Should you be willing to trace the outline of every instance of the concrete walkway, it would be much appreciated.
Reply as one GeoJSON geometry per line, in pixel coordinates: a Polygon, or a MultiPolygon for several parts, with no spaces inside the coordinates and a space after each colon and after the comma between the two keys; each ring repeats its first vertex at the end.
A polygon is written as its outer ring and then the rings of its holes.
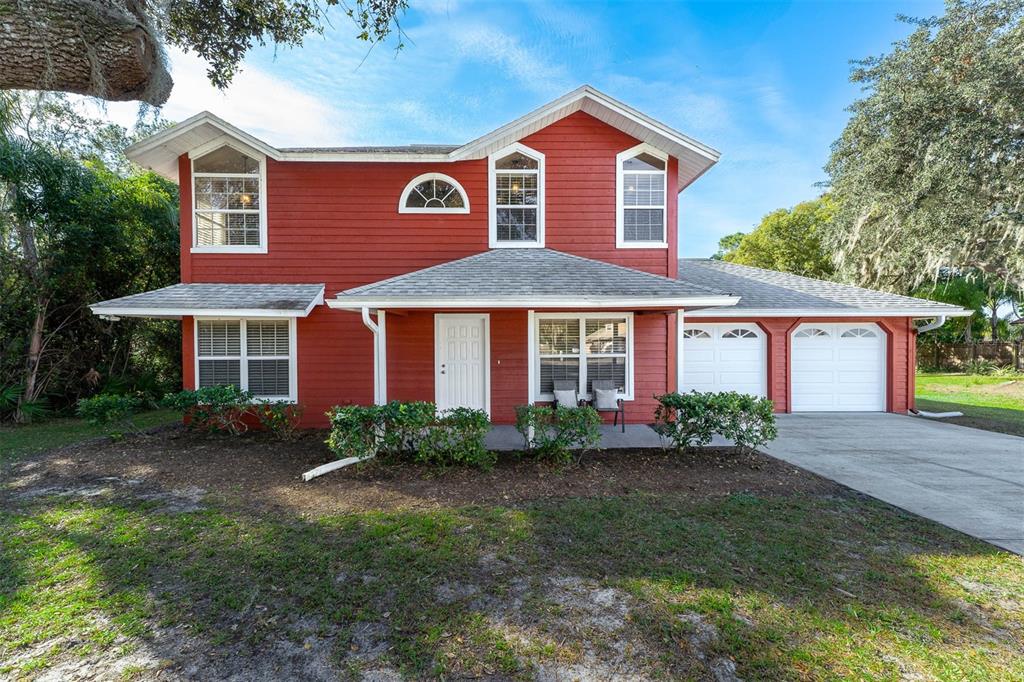
{"type": "Polygon", "coordinates": [[[1024,438],[984,431],[921,418],[893,414],[819,413],[779,415],[779,439],[762,449],[769,454],[894,505],[1019,554],[1024,554],[1024,438]]]}
{"type": "MultiPolygon", "coordinates": [[[[605,424],[600,426],[601,434],[601,441],[598,447],[603,449],[614,448],[657,448],[662,447],[661,437],[647,425],[628,424],[624,432],[620,428],[605,424]]],[[[497,425],[492,427],[485,440],[485,444],[490,450],[507,451],[523,450],[524,445],[524,439],[514,426],[506,425],[497,425]]]]}

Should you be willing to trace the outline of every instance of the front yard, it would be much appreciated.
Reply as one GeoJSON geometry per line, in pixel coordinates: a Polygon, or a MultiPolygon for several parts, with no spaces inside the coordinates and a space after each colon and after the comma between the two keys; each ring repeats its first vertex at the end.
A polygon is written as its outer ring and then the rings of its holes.
{"type": "Polygon", "coordinates": [[[992,376],[953,374],[922,374],[917,374],[916,402],[919,409],[936,412],[959,411],[964,413],[963,417],[945,420],[953,423],[1016,435],[1024,436],[1024,376],[992,376]]]}
{"type": "Polygon", "coordinates": [[[355,679],[717,679],[1021,679],[1024,675],[1024,565],[1019,558],[765,456],[713,452],[683,457],[650,452],[598,453],[563,471],[507,457],[489,472],[375,464],[341,470],[305,485],[296,477],[329,457],[319,433],[285,446],[260,437],[209,437],[174,430],[113,444],[93,442],[5,464],[0,486],[0,676],[136,678],[355,679]]]}

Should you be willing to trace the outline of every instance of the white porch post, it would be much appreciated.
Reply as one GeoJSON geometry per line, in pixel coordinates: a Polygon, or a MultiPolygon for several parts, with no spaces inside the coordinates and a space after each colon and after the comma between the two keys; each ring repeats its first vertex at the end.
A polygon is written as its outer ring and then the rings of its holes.
{"type": "Polygon", "coordinates": [[[369,307],[362,307],[361,311],[363,323],[373,333],[373,359],[374,395],[374,403],[378,405],[386,404],[387,400],[386,379],[386,337],[385,314],[384,310],[377,310],[377,323],[371,319],[369,307]]]}
{"type": "Polygon", "coordinates": [[[683,393],[683,371],[684,355],[683,353],[684,309],[677,309],[676,350],[676,393],[683,393]]]}
{"type": "MultiPolygon", "coordinates": [[[[527,404],[531,405],[535,405],[536,386],[539,379],[537,375],[537,362],[535,342],[536,336],[536,321],[535,310],[527,310],[528,314],[527,343],[528,347],[528,395],[527,404]]],[[[528,431],[527,437],[532,445],[534,437],[534,431],[532,425],[528,431]]]]}

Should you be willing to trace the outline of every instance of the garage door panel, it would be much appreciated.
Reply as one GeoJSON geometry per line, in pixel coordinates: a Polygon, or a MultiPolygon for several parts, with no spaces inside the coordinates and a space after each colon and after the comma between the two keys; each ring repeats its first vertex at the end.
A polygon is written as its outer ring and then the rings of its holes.
{"type": "Polygon", "coordinates": [[[683,371],[681,391],[733,391],[765,396],[765,336],[755,325],[732,323],[719,324],[684,325],[685,330],[701,330],[707,333],[707,338],[687,338],[684,334],[682,360],[683,371]],[[725,335],[735,329],[745,329],[757,334],[756,338],[741,338],[735,334],[725,335]]]}
{"type": "Polygon", "coordinates": [[[795,330],[791,347],[792,351],[791,366],[792,410],[797,411],[885,411],[885,337],[875,324],[861,323],[852,326],[869,330],[873,336],[859,332],[855,335],[842,336],[842,332],[852,325],[846,325],[813,323],[802,325],[795,330]],[[800,331],[810,327],[822,330],[827,336],[819,334],[811,338],[796,336],[800,331]]]}

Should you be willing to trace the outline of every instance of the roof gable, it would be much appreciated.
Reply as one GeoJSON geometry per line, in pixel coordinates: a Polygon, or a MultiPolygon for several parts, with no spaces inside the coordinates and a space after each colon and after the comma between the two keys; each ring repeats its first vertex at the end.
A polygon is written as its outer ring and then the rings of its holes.
{"type": "Polygon", "coordinates": [[[410,145],[386,147],[275,148],[209,112],[204,111],[168,129],[129,147],[126,151],[128,158],[173,180],[177,180],[177,157],[222,136],[233,138],[275,160],[343,162],[447,162],[484,158],[578,111],[582,111],[638,140],[645,142],[679,159],[679,189],[684,189],[718,161],[719,152],[620,102],[589,86],[585,85],[521,117],[461,146],[441,145],[410,145]]]}

